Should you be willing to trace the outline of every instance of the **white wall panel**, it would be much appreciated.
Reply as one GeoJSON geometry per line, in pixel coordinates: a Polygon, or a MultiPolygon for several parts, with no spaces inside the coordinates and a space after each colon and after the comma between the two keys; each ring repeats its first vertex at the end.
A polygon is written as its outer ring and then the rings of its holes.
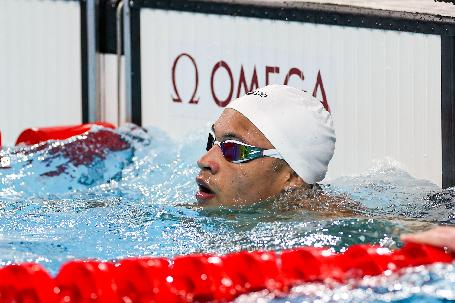
{"type": "Polygon", "coordinates": [[[211,75],[215,64],[222,60],[230,67],[234,81],[234,98],[237,91],[241,66],[243,66],[248,84],[256,67],[260,87],[265,85],[265,66],[278,66],[281,72],[269,75],[272,83],[283,83],[286,73],[294,67],[303,71],[304,81],[295,75],[288,84],[312,92],[315,86],[317,76],[320,71],[329,104],[334,118],[337,135],[336,153],[329,170],[328,178],[361,173],[371,167],[374,161],[389,157],[401,162],[404,168],[417,178],[428,179],[441,186],[441,62],[440,36],[380,30],[225,16],[147,9],[143,9],[141,14],[142,94],[142,110],[143,124],[161,127],[176,137],[200,128],[216,119],[222,108],[215,104],[212,94],[212,87],[220,98],[228,97],[230,89],[230,79],[227,72],[221,68],[215,75],[212,86],[211,75]],[[173,76],[172,68],[176,58],[183,53],[190,54],[197,66],[199,84],[196,96],[199,100],[196,105],[188,102],[195,85],[194,67],[189,57],[182,57],[176,67],[175,78],[183,102],[173,102],[175,94],[172,80],[173,76]]]}
{"type": "Polygon", "coordinates": [[[122,56],[121,67],[120,97],[119,99],[117,88],[118,75],[117,56],[112,54],[100,54],[101,76],[100,94],[101,110],[101,120],[112,123],[115,125],[121,125],[127,122],[126,119],[126,110],[124,86],[125,84],[124,58],[122,56]],[[118,103],[120,100],[120,116],[118,112],[119,107],[118,103]]]}
{"type": "Polygon", "coordinates": [[[80,123],[82,118],[81,97],[81,55],[80,32],[80,10],[78,1],[24,0],[0,0],[0,129],[3,134],[4,145],[12,145],[20,132],[25,128],[36,126],[64,125],[80,123]]]}

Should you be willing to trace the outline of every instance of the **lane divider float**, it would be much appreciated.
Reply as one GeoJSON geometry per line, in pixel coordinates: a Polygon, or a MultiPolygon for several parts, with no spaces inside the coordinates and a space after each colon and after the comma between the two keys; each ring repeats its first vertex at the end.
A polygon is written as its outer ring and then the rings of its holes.
{"type": "Polygon", "coordinates": [[[85,261],[77,260],[68,262],[62,266],[55,278],[51,277],[41,265],[30,263],[9,265],[0,269],[0,302],[31,302],[60,303],[65,302],[130,303],[161,302],[171,303],[190,302],[228,302],[243,294],[266,289],[279,294],[286,294],[293,286],[308,282],[338,281],[342,283],[352,279],[359,279],[365,276],[379,275],[387,271],[397,271],[403,268],[431,264],[438,262],[449,263],[454,262],[454,257],[442,249],[426,245],[407,243],[403,248],[392,251],[377,246],[365,245],[355,245],[350,247],[343,253],[335,253],[330,249],[307,247],[284,250],[280,252],[268,251],[243,251],[220,256],[212,254],[195,254],[176,257],[172,259],[153,257],[129,258],[115,262],[85,261]]]}

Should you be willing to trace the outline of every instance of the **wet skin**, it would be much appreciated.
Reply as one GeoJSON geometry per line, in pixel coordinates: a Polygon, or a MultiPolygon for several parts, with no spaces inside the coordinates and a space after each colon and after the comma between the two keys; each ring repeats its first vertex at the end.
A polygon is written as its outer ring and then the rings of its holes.
{"type": "Polygon", "coordinates": [[[455,226],[441,226],[429,230],[413,234],[405,234],[401,236],[401,240],[407,242],[413,242],[423,244],[427,244],[439,247],[446,247],[449,252],[455,256],[455,226]]]}
{"type": "MultiPolygon", "coordinates": [[[[215,145],[196,162],[201,170],[196,179],[199,188],[196,194],[197,201],[205,206],[213,206],[222,205],[226,206],[245,205],[260,201],[276,195],[285,189],[303,185],[304,181],[297,177],[291,168],[276,159],[266,157],[253,160],[245,163],[235,164],[227,161],[223,156],[219,146],[215,145]]],[[[214,125],[216,140],[221,141],[233,139],[252,145],[266,149],[274,148],[270,142],[248,119],[238,112],[232,109],[225,109],[214,125]]]]}

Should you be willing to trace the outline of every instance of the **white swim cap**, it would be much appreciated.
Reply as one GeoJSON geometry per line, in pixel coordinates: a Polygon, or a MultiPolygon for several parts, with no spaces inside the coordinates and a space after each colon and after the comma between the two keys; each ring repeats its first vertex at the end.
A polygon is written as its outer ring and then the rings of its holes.
{"type": "Polygon", "coordinates": [[[270,85],[247,94],[231,102],[226,108],[234,109],[242,114],[255,125],[281,154],[290,167],[307,183],[312,184],[323,180],[326,174],[329,163],[334,153],[336,137],[331,116],[325,109],[320,101],[308,93],[285,85],[270,85]]]}

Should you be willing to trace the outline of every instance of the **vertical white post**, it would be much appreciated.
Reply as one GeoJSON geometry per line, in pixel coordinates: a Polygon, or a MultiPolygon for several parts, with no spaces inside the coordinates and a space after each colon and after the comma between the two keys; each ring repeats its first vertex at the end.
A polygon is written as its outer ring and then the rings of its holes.
{"type": "Polygon", "coordinates": [[[125,60],[125,122],[132,122],[132,99],[131,66],[132,62],[131,57],[131,43],[130,20],[130,4],[129,0],[126,0],[123,7],[124,18],[123,19],[123,41],[125,60]]]}
{"type": "Polygon", "coordinates": [[[88,84],[88,119],[91,123],[102,118],[101,113],[99,93],[99,67],[97,49],[97,13],[96,15],[97,0],[87,0],[86,4],[87,18],[87,56],[88,66],[87,70],[88,84]]]}
{"type": "Polygon", "coordinates": [[[117,67],[117,84],[116,82],[117,88],[117,126],[120,126],[122,122],[122,113],[124,109],[122,106],[121,98],[122,88],[122,46],[123,48],[122,41],[123,37],[122,22],[124,1],[121,0],[117,6],[116,15],[116,45],[117,67]]]}

